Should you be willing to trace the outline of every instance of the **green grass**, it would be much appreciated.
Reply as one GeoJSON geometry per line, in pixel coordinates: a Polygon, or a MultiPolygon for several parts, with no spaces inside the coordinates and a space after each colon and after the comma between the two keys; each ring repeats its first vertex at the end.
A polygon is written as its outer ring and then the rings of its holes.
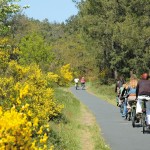
{"type": "Polygon", "coordinates": [[[110,150],[109,146],[106,144],[103,138],[100,133],[100,130],[96,122],[94,117],[86,107],[81,103],[72,95],[68,89],[56,89],[55,92],[55,96],[59,103],[60,103],[64,104],[64,108],[62,113],[59,117],[54,120],[50,122],[51,128],[50,137],[49,141],[54,145],[54,150],[83,150],[86,143],[83,143],[83,141],[82,137],[88,133],[90,134],[89,139],[89,143],[93,145],[93,149],[90,150],[110,150]],[[86,113],[90,113],[92,117],[89,118],[94,118],[92,124],[89,125],[85,123],[85,120],[81,118],[86,114],[83,113],[83,109],[86,113]]]}
{"type": "Polygon", "coordinates": [[[75,99],[70,92],[67,92],[60,89],[56,89],[55,94],[56,92],[55,96],[59,103],[64,104],[64,108],[61,116],[55,120],[51,121],[51,128],[53,132],[53,133],[55,133],[55,137],[50,139],[53,140],[55,150],[79,150],[81,149],[80,138],[78,137],[79,131],[79,129],[78,131],[80,125],[78,119],[78,118],[80,115],[80,105],[79,101],[75,99]]]}
{"type": "Polygon", "coordinates": [[[101,85],[98,83],[87,83],[87,85],[86,85],[89,92],[92,93],[102,99],[105,100],[110,103],[114,105],[116,105],[116,93],[113,91],[115,91],[115,87],[114,83],[113,85],[101,85]]]}

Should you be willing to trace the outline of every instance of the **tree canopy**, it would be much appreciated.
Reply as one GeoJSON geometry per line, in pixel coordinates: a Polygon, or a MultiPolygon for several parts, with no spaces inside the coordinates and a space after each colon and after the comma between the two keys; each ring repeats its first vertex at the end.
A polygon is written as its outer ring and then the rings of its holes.
{"type": "Polygon", "coordinates": [[[36,20],[29,18],[23,14],[22,15],[20,6],[14,4],[15,0],[7,1],[8,0],[3,0],[0,7],[1,29],[0,33],[1,37],[8,36],[11,47],[18,47],[20,52],[13,59],[17,60],[21,63],[28,64],[31,62],[35,62],[41,65],[43,69],[56,71],[62,65],[69,63],[73,69],[79,76],[86,75],[90,78],[100,78],[101,74],[105,72],[106,83],[109,78],[115,78],[115,74],[123,74],[127,77],[129,77],[131,72],[140,75],[144,71],[149,71],[150,59],[149,60],[150,46],[150,4],[149,0],[97,0],[75,1],[79,11],[77,15],[69,17],[66,23],[51,23],[46,19],[42,21],[36,20]]]}

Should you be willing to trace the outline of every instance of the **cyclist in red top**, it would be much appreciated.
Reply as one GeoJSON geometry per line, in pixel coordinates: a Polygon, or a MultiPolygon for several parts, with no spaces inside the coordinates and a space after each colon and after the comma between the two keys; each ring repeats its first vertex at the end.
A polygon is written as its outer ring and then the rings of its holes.
{"type": "Polygon", "coordinates": [[[82,89],[84,89],[85,85],[85,81],[86,82],[84,77],[82,77],[80,81],[82,89]]]}

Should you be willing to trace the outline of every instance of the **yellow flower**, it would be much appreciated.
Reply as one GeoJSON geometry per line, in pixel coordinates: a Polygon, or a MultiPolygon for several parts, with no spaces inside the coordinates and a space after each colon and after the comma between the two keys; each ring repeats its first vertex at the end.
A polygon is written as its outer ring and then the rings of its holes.
{"type": "Polygon", "coordinates": [[[53,144],[50,148],[50,150],[53,150],[54,148],[53,144]]]}
{"type": "Polygon", "coordinates": [[[16,99],[18,100],[16,100],[18,104],[21,104],[21,102],[19,98],[16,99]]]}
{"type": "Polygon", "coordinates": [[[47,145],[44,145],[44,150],[47,150],[47,145]]]}
{"type": "Polygon", "coordinates": [[[46,132],[41,140],[40,138],[40,143],[46,143],[46,142],[48,138],[48,135],[47,137],[46,132]]]}
{"type": "Polygon", "coordinates": [[[27,95],[29,87],[29,85],[27,85],[22,89],[20,89],[20,97],[21,99],[25,96],[27,95]]]}
{"type": "Polygon", "coordinates": [[[34,149],[35,149],[36,145],[35,147],[36,141],[35,139],[32,143],[32,144],[31,148],[34,149]]]}
{"type": "Polygon", "coordinates": [[[29,115],[27,116],[32,116],[32,113],[30,109],[27,113],[29,115]]]}
{"type": "Polygon", "coordinates": [[[42,134],[43,130],[43,127],[41,125],[39,132],[38,130],[37,134],[42,134]]]}
{"type": "Polygon", "coordinates": [[[36,127],[38,126],[38,121],[39,121],[37,117],[33,119],[33,126],[36,127]]]}

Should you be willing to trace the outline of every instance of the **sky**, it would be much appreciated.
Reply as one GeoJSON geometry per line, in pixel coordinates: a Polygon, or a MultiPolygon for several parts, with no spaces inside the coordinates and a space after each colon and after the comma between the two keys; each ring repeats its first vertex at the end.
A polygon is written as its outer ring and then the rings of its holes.
{"type": "Polygon", "coordinates": [[[24,6],[24,5],[28,5],[31,7],[25,10],[22,12],[30,18],[39,19],[37,20],[43,21],[46,17],[49,21],[50,22],[55,22],[60,23],[64,22],[70,17],[73,15],[76,15],[78,13],[78,9],[76,8],[75,3],[72,2],[72,0],[21,0],[21,2],[19,2],[19,5],[24,6]]]}

